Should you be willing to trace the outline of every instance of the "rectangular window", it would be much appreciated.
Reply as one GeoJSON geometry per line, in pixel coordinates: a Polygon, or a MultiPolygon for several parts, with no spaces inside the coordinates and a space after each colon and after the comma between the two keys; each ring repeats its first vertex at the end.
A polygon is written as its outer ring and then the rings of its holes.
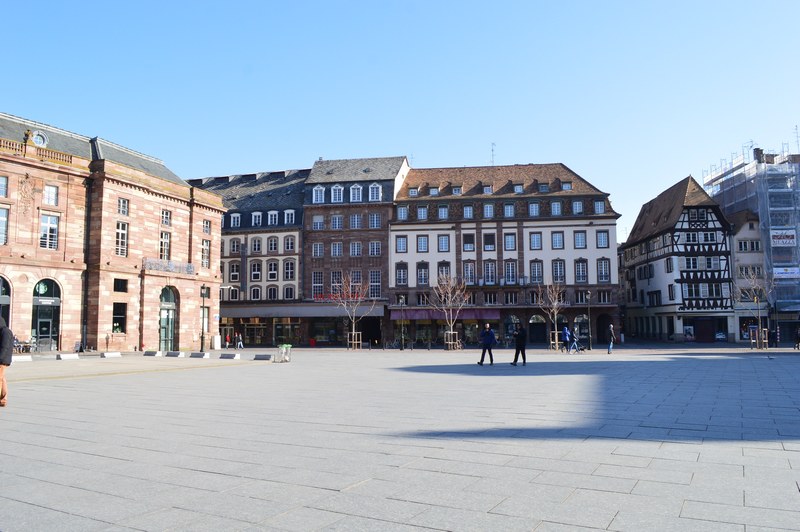
{"type": "Polygon", "coordinates": [[[8,177],[6,176],[0,176],[0,197],[7,197],[8,195],[8,177]]]}
{"type": "Polygon", "coordinates": [[[259,212],[255,213],[252,213],[251,218],[251,224],[253,227],[257,227],[261,226],[262,222],[262,214],[259,212]]]}
{"type": "Polygon", "coordinates": [[[331,243],[331,256],[334,257],[339,257],[343,256],[343,243],[341,242],[335,242],[331,243]]]}
{"type": "Polygon", "coordinates": [[[314,215],[312,219],[312,230],[323,230],[324,228],[324,216],[320,215],[314,215]]]}
{"type": "Polygon", "coordinates": [[[565,261],[560,259],[552,260],[552,267],[553,283],[564,283],[566,279],[565,278],[565,261]]]}
{"type": "Polygon", "coordinates": [[[594,203],[594,210],[595,214],[604,214],[605,212],[605,202],[602,200],[595,200],[594,203]]]}
{"type": "Polygon", "coordinates": [[[332,203],[343,203],[343,187],[336,185],[332,187],[332,191],[331,198],[332,203]]]}
{"type": "Polygon", "coordinates": [[[543,262],[539,260],[535,260],[530,263],[531,269],[531,282],[534,283],[539,284],[543,283],[543,262]]]}
{"type": "Polygon", "coordinates": [[[125,216],[129,216],[129,200],[125,198],[118,198],[118,204],[117,211],[119,215],[125,216]]]}
{"type": "Polygon", "coordinates": [[[211,234],[211,221],[209,220],[203,220],[202,225],[202,230],[204,234],[211,234]]]}
{"type": "Polygon", "coordinates": [[[211,240],[202,240],[201,257],[201,267],[205,268],[209,268],[210,266],[211,240]]]}
{"type": "Polygon", "coordinates": [[[295,212],[292,210],[286,210],[288,211],[284,211],[284,224],[287,225],[293,225],[295,222],[295,212]]]}
{"type": "Polygon", "coordinates": [[[551,205],[551,215],[554,216],[560,216],[562,213],[562,206],[560,201],[552,201],[550,205],[551,205]]]}
{"type": "Polygon", "coordinates": [[[278,250],[278,242],[279,242],[277,237],[269,237],[267,243],[268,241],[268,251],[271,252],[277,252],[278,250]]]}
{"type": "Polygon", "coordinates": [[[325,189],[321,186],[318,186],[313,189],[313,196],[312,203],[317,204],[324,203],[324,193],[325,189]]]}
{"type": "Polygon", "coordinates": [[[693,232],[688,232],[690,233],[684,233],[684,239],[685,243],[698,243],[698,234],[693,232]]]}
{"type": "Polygon", "coordinates": [[[396,268],[396,285],[401,286],[406,286],[408,283],[408,270],[406,265],[398,265],[396,268]]]}
{"type": "Polygon", "coordinates": [[[428,285],[429,279],[429,268],[427,263],[421,263],[417,265],[417,285],[428,285]]]}
{"type": "Polygon", "coordinates": [[[171,226],[172,216],[172,215],[171,211],[167,210],[162,210],[161,213],[161,224],[165,226],[171,226]]]}
{"type": "Polygon", "coordinates": [[[447,220],[449,215],[448,208],[448,206],[444,205],[440,205],[438,208],[438,219],[441,220],[447,220]]]}
{"type": "Polygon", "coordinates": [[[464,278],[464,282],[469,285],[474,285],[476,277],[475,264],[474,262],[465,262],[463,264],[464,278]]]}
{"type": "Polygon", "coordinates": [[[428,210],[427,206],[418,206],[417,209],[417,219],[420,220],[427,220],[428,216],[428,210]]]}
{"type": "Polygon", "coordinates": [[[490,219],[494,217],[494,205],[490,203],[488,203],[483,205],[483,217],[487,219],[490,219]]]}
{"type": "Polygon", "coordinates": [[[446,277],[450,277],[450,263],[448,262],[440,262],[438,265],[438,275],[437,279],[439,278],[446,277]]]}
{"type": "Polygon", "coordinates": [[[350,245],[350,256],[353,257],[358,257],[362,256],[362,243],[360,242],[351,242],[350,245]]]}
{"type": "Polygon", "coordinates": [[[396,236],[395,243],[396,241],[396,253],[406,253],[408,244],[407,241],[407,236],[396,236]]]}
{"type": "Polygon", "coordinates": [[[113,291],[115,292],[128,293],[128,279],[121,279],[115,278],[113,281],[113,291]]]}
{"type": "Polygon", "coordinates": [[[324,287],[323,280],[323,271],[312,271],[312,298],[317,299],[323,296],[324,287]]]}
{"type": "Polygon", "coordinates": [[[112,318],[112,332],[123,334],[127,332],[127,303],[118,303],[113,303],[112,318]]]}
{"type": "Polygon", "coordinates": [[[238,214],[231,214],[231,227],[234,228],[240,227],[241,221],[241,215],[237,213],[238,214]]]}
{"type": "Polygon", "coordinates": [[[252,262],[250,266],[250,281],[260,281],[262,272],[262,265],[260,261],[252,262]]]}
{"type": "MultiPolygon", "coordinates": [[[[279,266],[277,262],[268,262],[267,265],[267,280],[274,281],[278,280],[278,272],[279,266]]],[[[253,279],[256,280],[258,279],[253,279]]]]}
{"type": "Polygon", "coordinates": [[[116,256],[127,257],[128,255],[128,224],[123,222],[116,222],[116,228],[115,251],[116,256]]]}
{"type": "Polygon", "coordinates": [[[42,214],[40,218],[40,248],[55,250],[58,249],[58,231],[59,217],[55,215],[42,214]]]}
{"type": "Polygon", "coordinates": [[[537,202],[531,202],[528,206],[528,213],[530,217],[536,217],[540,216],[540,204],[537,202]]]}
{"type": "Polygon", "coordinates": [[[408,220],[408,207],[406,206],[398,206],[397,209],[397,219],[403,221],[408,220]]]}
{"type": "Polygon", "coordinates": [[[487,305],[496,305],[497,303],[497,293],[495,292],[485,292],[484,295],[484,303],[487,305]]]}
{"type": "Polygon", "coordinates": [[[295,262],[290,260],[289,261],[285,261],[283,265],[284,269],[284,281],[291,281],[295,279],[295,262]]]}
{"type": "Polygon", "coordinates": [[[379,213],[370,213],[368,219],[369,217],[369,229],[377,229],[381,228],[382,223],[381,214],[379,213]]]}
{"type": "Polygon", "coordinates": [[[555,250],[556,249],[564,249],[564,233],[560,231],[556,231],[551,234],[551,248],[555,250]]]}
{"type": "Polygon", "coordinates": [[[417,252],[428,252],[429,248],[428,247],[428,235],[417,235],[417,252]]]}
{"type": "Polygon", "coordinates": [[[463,235],[463,251],[468,252],[475,252],[475,235],[470,233],[463,235]]]}
{"type": "Polygon", "coordinates": [[[344,228],[343,219],[343,215],[331,215],[331,229],[336,230],[340,230],[344,228]]]}
{"type": "Polygon", "coordinates": [[[674,285],[669,283],[668,288],[668,297],[670,301],[674,301],[675,299],[675,292],[674,285]]]}
{"type": "Polygon", "coordinates": [[[474,217],[474,207],[471,205],[465,205],[463,208],[463,215],[464,219],[473,219],[474,217]]]}
{"type": "Polygon", "coordinates": [[[369,270],[369,298],[381,298],[381,270],[369,270]]]}
{"type": "Polygon", "coordinates": [[[455,195],[461,195],[462,193],[462,187],[458,186],[454,186],[453,188],[452,186],[452,194],[455,195]]]}
{"type": "Polygon", "coordinates": [[[323,243],[313,243],[312,246],[312,257],[323,257],[324,255],[324,247],[323,243]]]}
{"type": "Polygon", "coordinates": [[[380,201],[382,197],[382,190],[380,185],[376,184],[372,184],[369,188],[369,201],[380,201]]]}
{"type": "Polygon", "coordinates": [[[503,237],[504,239],[504,250],[508,251],[512,251],[516,250],[516,233],[505,233],[503,237]]]}
{"type": "Polygon", "coordinates": [[[484,185],[483,188],[483,193],[486,194],[492,194],[492,186],[490,185],[484,185]]]}
{"type": "Polygon", "coordinates": [[[486,260],[483,264],[483,273],[484,283],[488,285],[492,285],[497,283],[497,269],[495,261],[491,260],[486,260]]]}
{"type": "Polygon", "coordinates": [[[438,235],[438,252],[450,252],[449,239],[449,235],[438,235]]]}
{"type": "Polygon", "coordinates": [[[587,246],[586,235],[586,231],[574,231],[574,245],[575,249],[585,249],[587,246]]]}
{"type": "Polygon", "coordinates": [[[673,272],[674,266],[674,265],[673,261],[671,257],[669,257],[665,259],[665,273],[669,273],[673,272]]]}
{"type": "Polygon", "coordinates": [[[582,260],[575,261],[575,283],[588,283],[588,265],[586,261],[582,260]]]}
{"type": "Polygon", "coordinates": [[[596,233],[596,248],[609,248],[609,232],[606,230],[598,230],[596,233]]]}
{"type": "Polygon", "coordinates": [[[509,218],[513,218],[515,213],[514,212],[514,205],[512,204],[504,204],[504,217],[509,218]]]}
{"type": "Polygon", "coordinates": [[[369,256],[380,256],[381,254],[381,242],[379,241],[372,241],[370,242],[369,243],[369,256]]]}
{"type": "Polygon", "coordinates": [[[229,280],[231,282],[239,282],[240,267],[239,263],[230,263],[229,280]]]}
{"type": "Polygon", "coordinates": [[[276,211],[270,211],[269,213],[268,211],[267,225],[271,226],[278,225],[278,212],[276,211]]]}
{"type": "Polygon", "coordinates": [[[350,202],[362,202],[362,187],[358,185],[355,185],[350,187],[350,202]]]}
{"type": "Polygon", "coordinates": [[[170,248],[171,242],[171,234],[168,232],[160,232],[159,251],[159,258],[162,260],[171,260],[171,252],[170,248]]]}
{"type": "Polygon", "coordinates": [[[583,214],[583,202],[580,200],[573,200],[572,202],[572,206],[573,214],[576,215],[583,214]]]}
{"type": "Polygon", "coordinates": [[[54,185],[45,185],[44,187],[42,201],[44,205],[54,206],[58,206],[58,187],[54,185]]]}
{"type": "Polygon", "coordinates": [[[485,233],[482,235],[483,239],[483,247],[484,251],[495,251],[496,247],[496,238],[495,240],[496,235],[493,233],[485,233]]]}
{"type": "Polygon", "coordinates": [[[610,272],[610,259],[598,259],[597,264],[597,281],[600,283],[607,283],[611,281],[610,272]]]}
{"type": "Polygon", "coordinates": [[[531,232],[529,236],[530,244],[530,250],[542,250],[542,232],[531,232]]]}
{"type": "Polygon", "coordinates": [[[363,227],[363,219],[361,215],[359,214],[354,214],[350,215],[350,229],[362,229],[363,227]]]}
{"type": "Polygon", "coordinates": [[[506,285],[515,284],[517,283],[517,263],[514,261],[506,261],[504,264],[504,279],[506,285]]]}

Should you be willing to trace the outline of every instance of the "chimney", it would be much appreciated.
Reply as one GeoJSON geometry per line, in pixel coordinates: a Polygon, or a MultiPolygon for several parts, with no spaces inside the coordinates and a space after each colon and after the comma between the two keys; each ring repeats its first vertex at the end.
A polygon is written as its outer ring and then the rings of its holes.
{"type": "Polygon", "coordinates": [[[753,150],[753,154],[754,160],[758,163],[763,163],[764,161],[763,153],[763,149],[759,148],[754,148],[753,150]]]}

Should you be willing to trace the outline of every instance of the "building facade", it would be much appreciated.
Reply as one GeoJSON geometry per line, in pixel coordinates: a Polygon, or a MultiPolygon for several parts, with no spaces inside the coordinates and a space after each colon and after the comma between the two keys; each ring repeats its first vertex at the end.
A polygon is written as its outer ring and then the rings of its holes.
{"type": "Polygon", "coordinates": [[[718,205],[690,175],[668,189],[642,207],[627,241],[620,246],[621,268],[625,293],[624,334],[631,336],[671,341],[710,341],[731,339],[737,329],[734,317],[731,281],[730,225],[718,205]]]}
{"type": "Polygon", "coordinates": [[[410,170],[397,195],[389,232],[391,269],[389,283],[393,338],[407,337],[416,346],[442,345],[447,324],[430,307],[431,290],[442,274],[464,280],[468,291],[468,304],[460,313],[456,328],[466,345],[477,343],[481,323],[491,323],[503,343],[510,344],[514,325],[521,322],[528,328],[530,343],[548,343],[552,332],[564,326],[576,327],[588,345],[590,335],[598,342],[607,339],[608,325],[617,322],[616,215],[606,195],[562,164],[524,165],[410,170]],[[543,293],[547,286],[558,288],[560,311],[553,325],[543,293]]]}
{"type": "Polygon", "coordinates": [[[303,237],[303,205],[305,186],[310,170],[302,169],[208,178],[188,181],[194,185],[221,195],[227,211],[224,217],[221,251],[221,265],[222,281],[219,295],[222,311],[219,329],[221,337],[231,343],[236,334],[241,334],[245,344],[251,346],[305,343],[308,336],[308,322],[301,295],[301,273],[303,237]]]}
{"type": "Polygon", "coordinates": [[[763,267],[766,296],[770,306],[768,326],[774,341],[793,342],[796,330],[800,325],[800,248],[797,235],[800,230],[800,154],[770,154],[756,148],[751,159],[747,152],[704,179],[704,185],[707,191],[720,205],[725,215],[732,215],[747,208],[759,217],[758,229],[763,251],[763,267]]]}
{"type": "Polygon", "coordinates": [[[223,210],[219,196],[188,186],[159,160],[97,138],[86,137],[10,115],[0,114],[0,312],[20,340],[32,342],[36,349],[171,350],[199,348],[206,335],[212,336],[212,320],[219,315],[218,304],[219,268],[220,220],[223,210]]]}
{"type": "Polygon", "coordinates": [[[770,313],[770,305],[767,295],[769,291],[769,281],[765,273],[765,262],[763,241],[761,237],[759,216],[746,209],[728,216],[732,230],[732,257],[733,263],[732,272],[734,287],[733,294],[736,329],[735,341],[754,343],[760,329],[763,340],[765,330],[769,330],[768,318],[770,313]]]}

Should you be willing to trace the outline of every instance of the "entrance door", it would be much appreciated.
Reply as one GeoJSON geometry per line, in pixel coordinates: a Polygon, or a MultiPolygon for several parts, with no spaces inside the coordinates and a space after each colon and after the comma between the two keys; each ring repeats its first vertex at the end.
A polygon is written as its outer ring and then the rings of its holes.
{"type": "Polygon", "coordinates": [[[52,319],[39,319],[37,326],[37,346],[40,351],[48,351],[52,350],[53,343],[52,332],[52,319]]]}
{"type": "Polygon", "coordinates": [[[175,309],[161,309],[160,318],[159,349],[162,351],[174,351],[174,336],[175,314],[175,309]]]}

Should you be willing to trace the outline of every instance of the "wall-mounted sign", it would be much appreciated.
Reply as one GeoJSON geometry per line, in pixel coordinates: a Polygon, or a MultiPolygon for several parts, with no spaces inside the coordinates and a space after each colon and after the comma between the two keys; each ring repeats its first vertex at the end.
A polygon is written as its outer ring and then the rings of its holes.
{"type": "Polygon", "coordinates": [[[800,278],[800,267],[779,267],[773,269],[773,279],[791,279],[800,278]]]}
{"type": "Polygon", "coordinates": [[[793,247],[797,245],[796,232],[794,229],[789,229],[785,230],[771,230],[770,233],[772,247],[793,247]]]}

